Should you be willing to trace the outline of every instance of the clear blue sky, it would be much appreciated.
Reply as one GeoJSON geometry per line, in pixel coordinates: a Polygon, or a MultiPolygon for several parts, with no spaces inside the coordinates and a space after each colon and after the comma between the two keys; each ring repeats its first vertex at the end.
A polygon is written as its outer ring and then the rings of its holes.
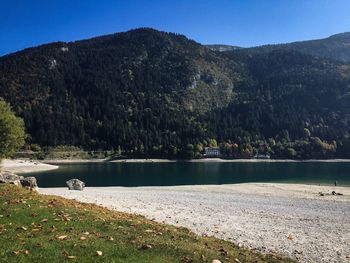
{"type": "Polygon", "coordinates": [[[271,43],[277,43],[326,37],[336,33],[350,31],[350,0],[128,0],[122,1],[116,0],[0,0],[0,56],[24,48],[54,41],[69,41],[87,38],[99,35],[123,31],[139,27],[151,27],[166,31],[181,33],[199,42],[206,44],[219,43],[236,45],[245,47],[271,43]]]}

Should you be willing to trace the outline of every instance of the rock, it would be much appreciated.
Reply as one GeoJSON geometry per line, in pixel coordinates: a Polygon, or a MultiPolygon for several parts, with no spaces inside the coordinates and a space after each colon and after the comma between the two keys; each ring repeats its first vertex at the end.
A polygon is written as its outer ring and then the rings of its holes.
{"type": "Polygon", "coordinates": [[[27,189],[37,191],[38,189],[37,182],[35,177],[29,177],[25,178],[22,176],[17,175],[9,172],[3,172],[1,173],[0,174],[0,183],[8,183],[13,184],[17,186],[21,186],[27,189]]]}
{"type": "Polygon", "coordinates": [[[78,179],[72,179],[66,182],[66,183],[70,191],[71,190],[78,190],[82,191],[85,187],[85,183],[81,181],[78,179]]]}
{"type": "Polygon", "coordinates": [[[24,177],[23,176],[19,176],[15,174],[8,172],[3,172],[1,173],[0,174],[0,183],[8,183],[13,184],[18,186],[22,186],[21,185],[20,179],[21,181],[24,177]]]}
{"type": "Polygon", "coordinates": [[[32,191],[37,191],[38,189],[37,181],[35,177],[28,177],[21,179],[20,182],[23,188],[25,188],[32,191]]]}

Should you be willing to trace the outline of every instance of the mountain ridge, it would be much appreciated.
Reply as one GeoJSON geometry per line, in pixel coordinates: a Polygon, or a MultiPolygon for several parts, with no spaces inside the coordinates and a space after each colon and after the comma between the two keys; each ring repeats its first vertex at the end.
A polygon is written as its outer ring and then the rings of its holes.
{"type": "MultiPolygon", "coordinates": [[[[307,54],[324,58],[336,60],[347,63],[350,63],[350,32],[346,32],[333,35],[326,38],[310,40],[302,41],[297,41],[288,43],[278,44],[268,44],[254,47],[238,49],[238,51],[247,52],[260,53],[269,52],[273,50],[282,49],[290,49],[301,52],[307,54]]],[[[231,50],[226,52],[237,51],[235,50],[231,50]]]]}

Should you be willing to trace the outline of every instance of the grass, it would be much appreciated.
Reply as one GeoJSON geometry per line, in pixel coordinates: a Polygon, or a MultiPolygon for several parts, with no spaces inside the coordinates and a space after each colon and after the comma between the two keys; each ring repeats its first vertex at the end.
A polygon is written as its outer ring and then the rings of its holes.
{"type": "Polygon", "coordinates": [[[210,262],[214,259],[218,259],[222,262],[295,262],[275,255],[262,255],[246,249],[241,248],[231,243],[210,237],[199,237],[187,229],[160,224],[146,219],[144,217],[111,211],[95,205],[84,204],[74,201],[56,197],[44,196],[10,185],[1,184],[0,189],[0,262],[65,262],[69,261],[78,262],[210,262]]]}

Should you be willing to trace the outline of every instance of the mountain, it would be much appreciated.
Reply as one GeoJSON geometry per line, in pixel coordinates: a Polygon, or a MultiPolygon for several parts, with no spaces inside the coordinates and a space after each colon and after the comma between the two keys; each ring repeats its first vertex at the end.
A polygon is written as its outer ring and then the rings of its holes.
{"type": "MultiPolygon", "coordinates": [[[[274,48],[236,49],[220,52],[220,45],[209,48],[177,34],[162,32],[147,28],[143,28],[70,43],[58,42],[24,50],[0,58],[0,96],[10,103],[18,115],[24,118],[28,135],[27,144],[37,143],[43,146],[74,145],[88,150],[105,149],[120,149],[126,156],[137,157],[192,158],[201,155],[204,146],[215,146],[217,141],[226,155],[233,157],[248,157],[258,152],[271,154],[274,158],[329,158],[350,156],[349,146],[350,110],[350,65],[341,60],[312,54],[293,48],[274,48]]],[[[344,37],[334,36],[333,40],[343,47],[344,37]]]]}
{"type": "MultiPolygon", "coordinates": [[[[337,34],[324,39],[313,40],[307,41],[302,41],[284,44],[268,45],[260,46],[251,48],[247,48],[242,52],[255,53],[264,53],[282,49],[287,50],[294,50],[302,53],[324,58],[332,59],[347,63],[350,63],[350,31],[345,33],[337,34]]],[[[224,50],[227,51],[233,51],[231,50],[224,50]]]]}
{"type": "Polygon", "coordinates": [[[150,152],[158,147],[167,147],[185,144],[197,139],[198,133],[202,128],[192,117],[193,113],[204,112],[227,105],[233,98],[232,92],[241,75],[239,65],[180,35],[161,32],[150,29],[138,29],[130,31],[71,43],[59,42],[28,49],[0,58],[0,96],[9,102],[17,113],[24,118],[31,142],[36,142],[42,145],[58,145],[62,144],[79,145],[93,149],[99,148],[120,147],[124,149],[150,152]]]}

